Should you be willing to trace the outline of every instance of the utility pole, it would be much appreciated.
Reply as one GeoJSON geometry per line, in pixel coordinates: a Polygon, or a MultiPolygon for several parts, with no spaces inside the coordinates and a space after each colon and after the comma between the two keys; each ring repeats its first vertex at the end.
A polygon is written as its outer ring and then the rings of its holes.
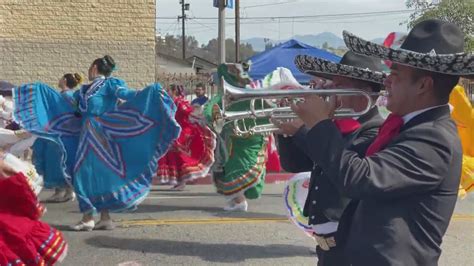
{"type": "Polygon", "coordinates": [[[189,8],[190,4],[185,3],[185,0],[180,0],[181,7],[182,11],[182,15],[180,16],[178,16],[178,22],[181,18],[182,22],[182,55],[183,59],[186,59],[186,43],[185,26],[185,22],[186,18],[185,11],[189,10],[189,8]]]}
{"type": "Polygon", "coordinates": [[[240,4],[240,0],[235,0],[235,61],[237,64],[240,60],[240,4]]]}
{"type": "Polygon", "coordinates": [[[219,64],[224,63],[225,63],[226,60],[225,45],[225,4],[226,0],[217,0],[219,1],[218,16],[218,56],[219,64]]]}

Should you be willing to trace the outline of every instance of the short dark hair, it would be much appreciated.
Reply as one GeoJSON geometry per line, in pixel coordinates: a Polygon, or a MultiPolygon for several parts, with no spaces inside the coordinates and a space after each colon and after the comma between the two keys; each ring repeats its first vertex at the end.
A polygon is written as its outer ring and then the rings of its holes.
{"type": "Polygon", "coordinates": [[[376,93],[380,92],[383,86],[382,84],[377,83],[363,80],[355,79],[353,79],[357,81],[356,82],[357,87],[361,88],[365,87],[369,87],[370,88],[372,92],[376,92],[376,93]]]}
{"type": "Polygon", "coordinates": [[[377,93],[381,91],[383,86],[382,84],[372,82],[368,82],[368,86],[372,89],[373,92],[377,92],[377,93]]]}
{"type": "Polygon", "coordinates": [[[413,73],[412,78],[413,81],[417,81],[419,79],[424,76],[430,76],[433,80],[433,87],[435,95],[439,101],[445,103],[449,101],[449,97],[451,93],[454,88],[458,83],[460,78],[459,76],[450,75],[441,73],[432,72],[424,70],[419,69],[415,69],[412,73],[413,73]]]}
{"type": "Polygon", "coordinates": [[[197,83],[196,86],[197,89],[199,87],[204,88],[204,84],[202,83],[197,83]]]}
{"type": "Polygon", "coordinates": [[[107,77],[111,75],[112,71],[114,70],[116,66],[115,62],[111,56],[107,55],[103,56],[105,57],[95,59],[93,62],[93,65],[96,65],[98,70],[98,73],[103,75],[107,77]]]}

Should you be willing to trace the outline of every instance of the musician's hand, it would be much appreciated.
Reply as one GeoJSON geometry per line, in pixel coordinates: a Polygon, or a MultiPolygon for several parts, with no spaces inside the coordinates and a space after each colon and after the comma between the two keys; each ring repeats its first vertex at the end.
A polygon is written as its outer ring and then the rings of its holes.
{"type": "Polygon", "coordinates": [[[17,173],[15,170],[8,165],[2,160],[0,160],[0,179],[8,178],[8,177],[13,175],[17,173]]]}
{"type": "Polygon", "coordinates": [[[318,89],[333,89],[335,88],[334,83],[330,80],[316,77],[312,80],[311,81],[311,88],[318,89]]]}
{"type": "Polygon", "coordinates": [[[283,98],[279,101],[278,106],[281,107],[286,107],[291,105],[292,101],[288,98],[283,98]]]}
{"type": "Polygon", "coordinates": [[[320,122],[324,120],[332,118],[337,104],[337,97],[330,97],[330,101],[324,101],[324,99],[315,95],[305,97],[305,101],[296,103],[291,106],[292,110],[298,115],[301,120],[305,123],[306,127],[310,129],[320,122]]]}
{"type": "Polygon", "coordinates": [[[300,119],[294,119],[293,121],[287,122],[283,122],[280,120],[271,120],[272,123],[280,129],[275,133],[289,136],[293,136],[304,124],[302,120],[300,119]]]}
{"type": "MultiPolygon", "coordinates": [[[[316,78],[312,80],[316,89],[336,89],[339,87],[337,86],[336,86],[332,80],[320,78],[316,77],[316,78]]],[[[336,109],[342,106],[342,98],[340,97],[338,97],[335,99],[336,103],[336,109]]]]}

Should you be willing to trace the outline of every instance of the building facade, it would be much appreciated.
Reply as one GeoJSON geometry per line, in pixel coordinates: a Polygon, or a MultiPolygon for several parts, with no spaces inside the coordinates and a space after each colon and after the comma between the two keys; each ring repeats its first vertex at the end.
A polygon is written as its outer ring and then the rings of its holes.
{"type": "Polygon", "coordinates": [[[115,60],[119,69],[113,74],[122,78],[132,87],[141,87],[155,81],[155,19],[156,15],[155,0],[1,0],[0,8],[0,80],[5,80],[17,85],[25,82],[40,81],[56,86],[60,77],[65,73],[72,72],[82,73],[86,78],[88,68],[94,59],[109,53],[115,60]]]}

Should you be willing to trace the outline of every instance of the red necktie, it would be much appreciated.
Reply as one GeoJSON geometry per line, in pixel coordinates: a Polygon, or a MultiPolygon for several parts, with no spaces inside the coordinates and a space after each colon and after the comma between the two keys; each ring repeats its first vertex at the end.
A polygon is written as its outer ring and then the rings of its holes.
{"type": "Polygon", "coordinates": [[[369,147],[366,153],[366,156],[370,156],[376,153],[381,150],[395,137],[399,134],[400,130],[404,123],[403,119],[401,116],[390,114],[384,122],[379,130],[378,134],[373,143],[369,147]]]}
{"type": "Polygon", "coordinates": [[[348,118],[344,119],[338,119],[333,121],[343,136],[351,133],[355,131],[360,128],[361,125],[360,124],[357,120],[351,118],[348,118]]]}

